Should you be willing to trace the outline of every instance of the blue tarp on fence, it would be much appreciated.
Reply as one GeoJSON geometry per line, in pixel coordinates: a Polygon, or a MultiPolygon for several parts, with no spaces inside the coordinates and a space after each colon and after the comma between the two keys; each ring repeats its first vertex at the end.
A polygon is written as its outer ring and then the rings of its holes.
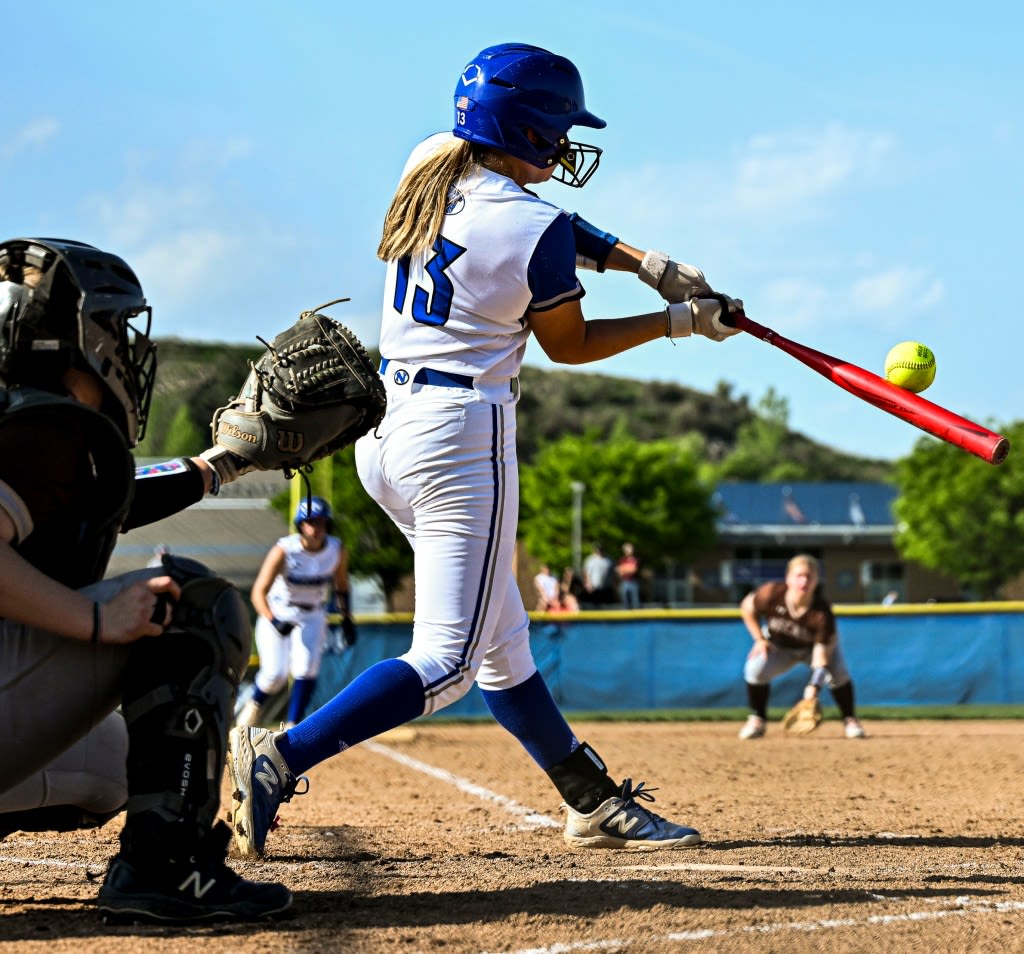
{"type": "MultiPolygon", "coordinates": [[[[534,620],[530,633],[534,657],[556,700],[565,711],[740,707],[747,704],[741,669],[751,641],[737,614],[729,612],[669,611],[662,615],[645,611],[641,613],[587,614],[566,618],[534,620]]],[[[935,606],[922,608],[836,610],[841,640],[860,705],[928,705],[1024,703],[1024,603],[935,606]]],[[[360,622],[358,644],[341,653],[327,653],[312,707],[318,707],[372,663],[403,653],[412,638],[410,619],[383,622],[360,622]]],[[[787,706],[800,695],[808,670],[799,667],[772,683],[772,705],[787,706]]],[[[477,688],[443,711],[447,715],[484,715],[488,711],[477,688]]]]}

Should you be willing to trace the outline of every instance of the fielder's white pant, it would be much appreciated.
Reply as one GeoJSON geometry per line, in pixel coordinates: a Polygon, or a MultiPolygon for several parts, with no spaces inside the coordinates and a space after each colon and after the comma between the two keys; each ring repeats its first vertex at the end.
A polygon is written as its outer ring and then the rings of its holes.
{"type": "Polygon", "coordinates": [[[415,616],[411,648],[400,657],[420,675],[425,689],[425,715],[438,710],[464,696],[475,679],[484,690],[507,689],[526,681],[536,670],[529,644],[529,621],[514,575],[519,486],[516,450],[515,404],[518,398],[518,383],[507,380],[470,389],[411,383],[418,369],[391,361],[387,369],[388,410],[380,426],[356,442],[356,467],[366,491],[382,506],[415,550],[415,616]],[[409,384],[395,384],[396,372],[404,370],[409,384]]]}
{"type": "Polygon", "coordinates": [[[282,636],[268,620],[261,616],[257,618],[254,635],[260,668],[254,678],[255,685],[268,696],[279,692],[287,683],[289,675],[296,679],[312,679],[318,677],[327,637],[327,617],[325,609],[304,610],[298,607],[270,602],[270,607],[278,620],[296,623],[288,636],[282,636]]]}
{"type": "MultiPolygon", "coordinates": [[[[810,665],[812,654],[812,648],[788,648],[771,645],[767,653],[755,655],[749,653],[744,668],[744,678],[747,683],[757,685],[767,685],[774,679],[801,663],[810,665]]],[[[825,684],[831,688],[840,687],[850,682],[851,678],[838,642],[838,636],[829,652],[828,677],[825,684]]]]}

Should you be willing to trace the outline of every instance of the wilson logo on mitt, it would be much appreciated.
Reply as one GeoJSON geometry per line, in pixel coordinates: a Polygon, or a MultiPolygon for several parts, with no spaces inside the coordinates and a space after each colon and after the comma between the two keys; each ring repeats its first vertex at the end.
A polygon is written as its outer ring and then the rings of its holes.
{"type": "Polygon", "coordinates": [[[318,311],[347,299],[340,299],[301,313],[299,320],[276,336],[252,368],[236,397],[215,412],[211,424],[215,447],[201,455],[222,475],[230,463],[233,477],[252,470],[282,470],[289,475],[345,447],[378,425],[383,417],[387,402],[384,387],[362,343],[350,330],[318,311]]]}

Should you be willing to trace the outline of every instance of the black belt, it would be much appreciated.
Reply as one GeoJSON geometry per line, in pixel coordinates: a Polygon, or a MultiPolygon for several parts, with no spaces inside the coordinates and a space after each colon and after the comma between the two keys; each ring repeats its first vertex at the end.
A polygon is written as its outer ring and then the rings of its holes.
{"type": "MultiPolygon", "coordinates": [[[[474,389],[474,380],[472,376],[446,372],[424,367],[420,367],[412,378],[412,383],[467,389],[474,389]]],[[[379,373],[383,376],[391,360],[386,358],[381,360],[379,373]]],[[[397,376],[406,373],[401,370],[396,373],[396,384],[409,384],[408,378],[398,381],[397,376]]]]}
{"type": "Polygon", "coordinates": [[[295,608],[306,611],[312,611],[320,608],[320,604],[306,604],[290,602],[288,605],[295,608]]]}

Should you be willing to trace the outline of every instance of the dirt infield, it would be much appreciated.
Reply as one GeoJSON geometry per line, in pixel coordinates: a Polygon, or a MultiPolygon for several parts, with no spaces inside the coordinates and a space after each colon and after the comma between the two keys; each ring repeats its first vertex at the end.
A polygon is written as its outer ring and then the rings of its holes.
{"type": "Polygon", "coordinates": [[[1024,950],[1024,827],[1020,788],[1024,722],[868,722],[868,740],[846,741],[833,720],[806,739],[784,738],[774,725],[763,741],[739,742],[734,723],[576,724],[577,729],[619,772],[658,787],[655,811],[700,828],[707,842],[698,848],[637,853],[568,850],[562,841],[558,797],[513,740],[493,725],[445,725],[426,722],[406,733],[363,744],[311,772],[311,793],[282,807],[282,827],[270,836],[268,861],[234,865],[248,877],[284,880],[296,893],[295,917],[274,924],[170,931],[147,927],[104,927],[90,907],[106,860],[114,849],[119,823],[73,836],[12,835],[0,844],[0,941],[7,952],[160,952],[217,954],[337,951],[360,952],[679,952],[975,952],[1024,950]]]}

